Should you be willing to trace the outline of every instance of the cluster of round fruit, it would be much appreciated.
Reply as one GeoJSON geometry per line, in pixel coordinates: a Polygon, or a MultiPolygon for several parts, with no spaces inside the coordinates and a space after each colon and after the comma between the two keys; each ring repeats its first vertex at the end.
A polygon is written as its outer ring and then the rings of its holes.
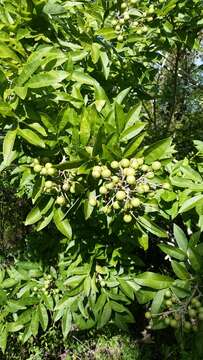
{"type": "Polygon", "coordinates": [[[112,25],[115,29],[115,31],[118,35],[117,39],[119,42],[123,42],[124,38],[123,34],[124,32],[125,26],[129,23],[130,17],[130,12],[129,14],[130,7],[138,3],[138,0],[131,0],[127,1],[123,1],[121,4],[121,13],[117,18],[112,21],[112,25]]]}
{"type": "Polygon", "coordinates": [[[139,36],[140,35],[147,32],[148,28],[145,22],[149,22],[153,21],[153,14],[155,13],[155,9],[153,4],[149,5],[148,9],[145,11],[141,11],[140,9],[140,15],[139,17],[136,13],[136,18],[135,22],[133,18],[134,14],[133,10],[131,11],[132,8],[139,3],[139,0],[126,0],[121,3],[121,12],[119,16],[112,21],[112,25],[114,28],[118,36],[117,39],[119,42],[123,42],[125,29],[129,26],[129,22],[132,27],[136,28],[136,32],[139,36]]]}
{"type": "Polygon", "coordinates": [[[49,274],[50,275],[45,275],[42,280],[42,282],[38,282],[33,288],[33,295],[35,295],[36,294],[38,298],[40,298],[40,294],[42,293],[46,295],[50,294],[49,293],[49,291],[51,287],[52,280],[52,276],[49,274]]]}
{"type": "Polygon", "coordinates": [[[36,296],[40,299],[43,294],[47,296],[50,295],[56,295],[60,293],[60,290],[56,287],[55,287],[52,276],[50,274],[46,274],[41,280],[42,281],[38,281],[34,287],[32,289],[32,296],[36,296]]]}
{"type": "Polygon", "coordinates": [[[47,178],[44,184],[44,192],[48,194],[49,193],[57,195],[55,203],[61,206],[69,203],[69,198],[67,193],[72,194],[76,193],[76,187],[80,182],[82,178],[76,178],[76,173],[72,170],[61,171],[56,169],[52,163],[48,162],[43,165],[41,165],[38,159],[34,159],[32,163],[31,162],[31,167],[33,167],[33,171],[38,174],[47,178]]]}
{"type": "Polygon", "coordinates": [[[53,166],[53,164],[48,162],[44,165],[40,164],[39,160],[38,159],[34,159],[32,163],[31,162],[31,167],[33,167],[34,172],[44,176],[52,176],[56,175],[56,170],[53,166]]]}
{"type": "Polygon", "coordinates": [[[58,196],[57,197],[55,203],[61,206],[62,206],[68,203],[70,199],[67,193],[73,194],[75,193],[75,189],[76,183],[72,178],[72,175],[71,177],[63,179],[63,181],[61,184],[61,178],[56,182],[49,180],[45,181],[44,190],[47,193],[53,193],[53,192],[57,193],[58,196]]]}
{"type": "Polygon", "coordinates": [[[157,318],[164,321],[165,325],[170,326],[174,328],[180,328],[187,332],[192,331],[197,331],[200,322],[203,321],[203,304],[200,302],[199,297],[193,297],[188,300],[181,302],[176,296],[172,294],[170,290],[166,290],[165,297],[164,305],[167,309],[163,312],[159,314],[152,314],[149,310],[145,314],[146,319],[150,320],[153,326],[153,319],[157,318]]]}
{"type": "Polygon", "coordinates": [[[125,159],[125,158],[120,161],[111,161],[110,167],[99,165],[93,167],[92,175],[98,182],[98,190],[99,194],[96,196],[91,195],[89,199],[90,206],[99,206],[99,207],[103,213],[108,214],[119,211],[119,212],[123,213],[123,220],[127,223],[131,222],[134,215],[134,211],[143,205],[147,194],[150,198],[154,196],[154,190],[160,186],[169,189],[170,187],[169,183],[165,183],[161,185],[156,184],[151,180],[155,177],[155,173],[160,171],[162,166],[159,161],[154,161],[150,166],[144,163],[144,158],[137,158],[125,159]]]}

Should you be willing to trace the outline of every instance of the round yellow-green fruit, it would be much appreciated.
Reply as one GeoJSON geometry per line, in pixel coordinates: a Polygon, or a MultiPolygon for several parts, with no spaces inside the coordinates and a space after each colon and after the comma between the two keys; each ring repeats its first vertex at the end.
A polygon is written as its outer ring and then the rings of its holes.
{"type": "Polygon", "coordinates": [[[145,314],[145,318],[147,319],[151,319],[152,315],[151,312],[147,311],[145,314]]]}
{"type": "Polygon", "coordinates": [[[52,166],[52,163],[49,163],[49,162],[45,164],[45,168],[47,169],[52,168],[53,164],[52,166]]]}
{"type": "Polygon", "coordinates": [[[99,171],[93,171],[92,174],[93,177],[96,178],[100,178],[101,174],[101,172],[99,171]]]}
{"type": "Polygon", "coordinates": [[[70,183],[67,181],[66,180],[63,184],[62,188],[64,191],[68,191],[70,188],[70,183]]]}
{"type": "Polygon", "coordinates": [[[123,170],[124,174],[124,175],[129,176],[135,175],[135,169],[131,167],[127,168],[126,168],[123,170]]]}
{"type": "Polygon", "coordinates": [[[65,204],[66,202],[66,200],[64,196],[58,196],[56,200],[56,204],[61,205],[61,206],[65,204]]]}
{"type": "Polygon", "coordinates": [[[121,167],[126,168],[128,168],[130,164],[130,161],[129,160],[124,158],[124,160],[123,158],[120,162],[121,167]]]}
{"type": "Polygon", "coordinates": [[[129,214],[125,214],[123,218],[124,222],[129,223],[132,221],[132,216],[129,214]]]}
{"type": "Polygon", "coordinates": [[[136,179],[134,175],[129,175],[131,176],[127,176],[126,180],[129,185],[132,185],[136,183],[136,179]]]}
{"type": "Polygon", "coordinates": [[[111,167],[112,169],[116,169],[119,168],[119,162],[117,161],[112,161],[111,163],[111,167]]]}
{"type": "Polygon", "coordinates": [[[141,166],[141,170],[144,172],[147,172],[149,168],[149,166],[145,164],[141,166]]]}
{"type": "Polygon", "coordinates": [[[118,201],[114,201],[113,205],[112,205],[115,210],[116,210],[120,209],[120,205],[118,201]]]}
{"type": "Polygon", "coordinates": [[[101,172],[101,167],[99,166],[94,166],[92,170],[94,172],[98,172],[96,171],[101,172]]]}
{"type": "Polygon", "coordinates": [[[110,182],[105,185],[108,190],[112,190],[114,187],[114,183],[112,182],[110,182]]]}
{"type": "Polygon", "coordinates": [[[97,205],[97,201],[95,197],[91,197],[90,199],[89,197],[89,204],[94,207],[95,206],[97,205]]]}
{"type": "Polygon", "coordinates": [[[44,167],[43,167],[40,173],[42,175],[47,175],[47,169],[44,167]]]}
{"type": "Polygon", "coordinates": [[[53,182],[51,181],[46,181],[45,184],[45,188],[49,189],[52,188],[53,184],[53,182]]]}
{"type": "Polygon", "coordinates": [[[170,322],[170,326],[174,328],[177,328],[178,326],[178,321],[175,319],[171,319],[170,322]]]}
{"type": "Polygon", "coordinates": [[[153,170],[157,171],[157,170],[161,169],[161,163],[158,161],[156,161],[152,163],[151,166],[153,170]]]}
{"type": "Polygon", "coordinates": [[[34,172],[39,173],[41,172],[42,168],[42,166],[38,164],[37,163],[34,167],[34,172]]]}
{"type": "Polygon", "coordinates": [[[141,203],[140,199],[138,198],[132,198],[131,201],[131,205],[134,207],[139,207],[141,203]]]}
{"type": "Polygon", "coordinates": [[[103,178],[107,178],[111,176],[111,171],[109,169],[106,169],[102,170],[101,174],[103,178]]]}
{"type": "Polygon", "coordinates": [[[146,174],[146,178],[150,179],[154,178],[154,172],[149,172],[146,174]]]}
{"type": "Polygon", "coordinates": [[[126,196],[126,193],[124,191],[120,190],[116,193],[116,199],[120,201],[124,200],[126,196]]]}
{"type": "Polygon", "coordinates": [[[47,169],[47,175],[52,176],[55,174],[56,170],[52,167],[51,167],[47,169]]]}
{"type": "Polygon", "coordinates": [[[106,187],[105,186],[101,186],[99,189],[99,193],[103,195],[107,194],[108,191],[106,187]]]}

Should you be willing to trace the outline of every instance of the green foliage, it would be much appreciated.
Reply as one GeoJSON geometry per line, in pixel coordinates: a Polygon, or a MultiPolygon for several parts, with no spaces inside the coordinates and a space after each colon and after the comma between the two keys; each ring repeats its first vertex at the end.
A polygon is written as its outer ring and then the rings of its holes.
{"type": "Polygon", "coordinates": [[[191,159],[176,160],[176,150],[169,134],[176,122],[177,84],[181,55],[199,50],[202,9],[200,0],[136,1],[84,1],[24,0],[18,1],[2,0],[0,6],[1,29],[0,34],[0,124],[3,137],[1,171],[11,170],[11,184],[15,189],[19,198],[27,198],[30,208],[24,220],[35,238],[47,243],[47,250],[55,242],[58,252],[51,260],[45,252],[39,257],[44,244],[34,254],[28,247],[27,256],[17,257],[12,265],[2,264],[0,276],[1,307],[0,326],[1,331],[0,348],[5,353],[8,341],[13,333],[22,345],[55,327],[60,327],[64,343],[69,333],[95,327],[99,329],[110,322],[126,330],[130,323],[136,322],[136,313],[141,305],[145,304],[152,309],[145,314],[154,329],[166,328],[167,313],[174,313],[180,317],[170,319],[170,326],[180,329],[187,323],[186,327],[201,330],[202,310],[196,310],[195,300],[201,307],[202,265],[202,252],[201,232],[203,228],[202,143],[199,139],[195,143],[198,153],[191,159]],[[169,115],[164,124],[159,139],[153,144],[151,130],[157,131],[166,102],[170,108],[169,115]],[[167,79],[164,74],[165,61],[175,53],[174,77],[167,79]],[[169,94],[161,87],[165,80],[169,94]],[[170,264],[163,259],[163,253],[170,260],[170,264]],[[177,224],[172,235],[173,220],[177,224]],[[160,105],[159,117],[155,108],[160,105]],[[170,297],[165,298],[170,288],[170,297]]]}

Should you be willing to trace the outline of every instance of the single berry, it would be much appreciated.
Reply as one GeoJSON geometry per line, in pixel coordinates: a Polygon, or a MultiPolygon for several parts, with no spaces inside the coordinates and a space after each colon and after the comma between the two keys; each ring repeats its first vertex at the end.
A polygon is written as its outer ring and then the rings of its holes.
{"type": "Polygon", "coordinates": [[[150,188],[148,184],[143,184],[143,190],[145,193],[150,191],[150,188]]]}
{"type": "Polygon", "coordinates": [[[42,166],[38,164],[34,166],[34,170],[36,173],[40,173],[42,169],[42,166]]]}
{"type": "Polygon", "coordinates": [[[203,312],[199,312],[198,317],[200,321],[203,321],[203,312]]]}
{"type": "Polygon", "coordinates": [[[154,178],[154,173],[153,172],[149,172],[146,174],[146,178],[150,179],[154,178]]]}
{"type": "Polygon", "coordinates": [[[53,166],[51,162],[50,164],[49,162],[45,164],[45,168],[48,169],[52,167],[53,166]]]}
{"type": "Polygon", "coordinates": [[[183,328],[184,326],[184,329],[188,331],[191,330],[191,323],[188,321],[184,321],[183,328]]]}
{"type": "Polygon", "coordinates": [[[67,181],[66,180],[63,184],[62,188],[64,191],[68,191],[70,188],[70,183],[67,181]]]}
{"type": "Polygon", "coordinates": [[[125,14],[124,12],[124,20],[127,21],[130,19],[130,15],[126,12],[125,14]]]}
{"type": "Polygon", "coordinates": [[[100,210],[105,214],[109,214],[111,212],[111,208],[107,206],[104,207],[100,210]]]}
{"type": "Polygon", "coordinates": [[[110,182],[105,185],[108,190],[112,190],[114,187],[114,183],[112,182],[110,182]]]}
{"type": "Polygon", "coordinates": [[[54,175],[56,170],[52,167],[47,169],[47,174],[51,176],[53,176],[54,175]]]}
{"type": "Polygon", "coordinates": [[[127,176],[126,180],[129,185],[132,185],[136,183],[136,179],[135,176],[131,175],[129,176],[127,176]]]}
{"type": "Polygon", "coordinates": [[[130,164],[130,161],[127,159],[122,159],[120,162],[121,167],[126,168],[128,168],[130,164]]]}
{"type": "Polygon", "coordinates": [[[112,176],[112,180],[114,184],[118,183],[119,181],[119,177],[117,176],[112,176]]]}
{"type": "Polygon", "coordinates": [[[134,207],[139,207],[141,203],[139,199],[140,198],[132,198],[131,201],[131,205],[134,207]]]}
{"type": "Polygon", "coordinates": [[[53,187],[53,182],[51,181],[46,181],[45,184],[45,188],[50,189],[53,187]]]}
{"type": "Polygon", "coordinates": [[[95,206],[97,205],[97,201],[95,197],[91,197],[90,199],[89,197],[89,204],[94,207],[95,206]]]}
{"type": "Polygon", "coordinates": [[[92,174],[93,177],[96,178],[100,178],[101,172],[99,171],[93,171],[92,174]]]}
{"type": "Polygon", "coordinates": [[[152,315],[151,312],[147,311],[145,314],[145,318],[147,319],[151,319],[152,315]]]}
{"type": "Polygon", "coordinates": [[[121,9],[126,9],[127,7],[127,3],[125,2],[124,1],[121,5],[121,9]]]}
{"type": "Polygon", "coordinates": [[[111,171],[109,169],[106,169],[102,170],[101,174],[103,178],[107,178],[111,176],[111,171]]]}
{"type": "Polygon", "coordinates": [[[197,299],[195,303],[195,306],[198,310],[201,306],[201,302],[197,299]]]}
{"type": "Polygon", "coordinates": [[[192,330],[193,332],[197,332],[198,330],[198,326],[194,324],[192,326],[192,330]]]}
{"type": "Polygon", "coordinates": [[[141,184],[136,187],[136,191],[141,194],[143,194],[145,192],[143,186],[143,184],[141,184]]]}
{"type": "Polygon", "coordinates": [[[142,164],[141,169],[143,172],[147,172],[149,168],[149,166],[147,165],[143,165],[142,164]]]}
{"type": "Polygon", "coordinates": [[[138,169],[139,165],[138,161],[135,159],[131,159],[130,164],[131,168],[136,169],[134,170],[138,169]]]}
{"type": "Polygon", "coordinates": [[[129,223],[132,221],[132,216],[129,214],[125,214],[123,218],[124,222],[129,223]]]}
{"type": "Polygon", "coordinates": [[[197,314],[196,310],[194,309],[189,309],[188,312],[189,317],[191,318],[195,318],[197,314]]]}
{"type": "Polygon", "coordinates": [[[61,205],[61,206],[65,204],[66,202],[66,200],[64,196],[58,196],[56,200],[56,204],[61,205]]]}
{"type": "Polygon", "coordinates": [[[115,201],[113,204],[113,208],[116,210],[120,209],[120,206],[118,201],[115,201]]]}
{"type": "Polygon", "coordinates": [[[47,169],[44,167],[43,167],[40,173],[42,175],[47,175],[47,169]]]}
{"type": "Polygon", "coordinates": [[[126,196],[126,193],[123,191],[121,190],[117,192],[116,195],[116,199],[120,201],[124,200],[126,196]]]}
{"type": "Polygon", "coordinates": [[[106,187],[105,186],[101,186],[99,189],[99,193],[102,194],[102,195],[107,194],[108,191],[106,187]]]}
{"type": "Polygon", "coordinates": [[[164,320],[164,321],[166,325],[170,325],[170,323],[171,319],[168,317],[167,316],[164,320]]]}
{"type": "Polygon", "coordinates": [[[135,169],[131,167],[127,168],[125,168],[124,171],[127,176],[130,176],[135,175],[135,169]]]}
{"type": "Polygon", "coordinates": [[[166,299],[166,303],[165,301],[167,307],[171,307],[172,306],[172,302],[169,298],[167,301],[166,299]]]}
{"type": "Polygon", "coordinates": [[[138,165],[141,166],[144,162],[144,158],[137,158],[138,165]]]}
{"type": "Polygon", "coordinates": [[[171,296],[171,291],[170,290],[166,290],[165,294],[164,294],[166,298],[170,298],[171,296]]]}
{"type": "Polygon", "coordinates": [[[101,172],[101,167],[99,166],[94,166],[92,170],[94,172],[98,172],[96,171],[101,172]]]}
{"type": "Polygon", "coordinates": [[[151,164],[152,169],[156,171],[160,169],[161,167],[161,163],[158,161],[156,161],[151,164]]]}
{"type": "Polygon", "coordinates": [[[112,161],[111,163],[111,167],[112,169],[116,169],[119,168],[119,162],[115,161],[112,161]]]}
{"type": "Polygon", "coordinates": [[[150,5],[148,10],[148,14],[153,14],[154,12],[154,6],[152,5],[150,5]]]}
{"type": "Polygon", "coordinates": [[[170,326],[174,328],[177,328],[178,327],[178,323],[177,320],[173,319],[171,319],[170,322],[170,326]]]}

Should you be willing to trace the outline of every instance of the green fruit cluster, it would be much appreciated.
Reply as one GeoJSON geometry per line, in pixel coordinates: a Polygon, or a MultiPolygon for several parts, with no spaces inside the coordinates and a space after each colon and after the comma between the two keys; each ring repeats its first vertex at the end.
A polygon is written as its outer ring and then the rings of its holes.
{"type": "Polygon", "coordinates": [[[165,325],[174,328],[180,328],[186,332],[193,331],[197,332],[201,321],[203,321],[203,305],[200,300],[199,297],[195,297],[187,299],[184,302],[179,300],[170,290],[166,290],[164,304],[165,310],[158,314],[152,314],[150,310],[145,313],[145,318],[150,321],[153,327],[153,319],[156,319],[164,321],[165,325]]]}
{"type": "Polygon", "coordinates": [[[48,295],[52,293],[53,293],[52,284],[53,280],[51,275],[50,274],[46,275],[45,273],[44,277],[35,282],[33,289],[32,287],[32,294],[33,296],[37,296],[39,299],[44,293],[44,295],[48,295]]]}
{"type": "MultiPolygon", "coordinates": [[[[142,208],[143,209],[146,198],[153,196],[156,189],[163,186],[153,183],[153,179],[158,172],[158,175],[162,168],[160,161],[154,161],[150,166],[145,163],[144,158],[134,158],[128,159],[124,158],[119,161],[112,161],[110,165],[111,166],[101,165],[94,166],[92,172],[92,177],[98,182],[98,194],[90,197],[89,202],[91,206],[98,206],[103,213],[108,214],[116,214],[121,213],[123,217],[124,222],[130,223],[138,210],[142,208]]],[[[164,187],[169,187],[171,186],[165,182],[164,187]]]]}
{"type": "Polygon", "coordinates": [[[147,11],[143,11],[139,8],[138,9],[139,11],[135,13],[134,8],[140,6],[139,5],[139,0],[126,0],[121,2],[120,9],[120,13],[117,17],[112,20],[112,25],[115,30],[116,34],[118,35],[117,39],[119,42],[123,42],[125,35],[127,29],[131,26],[132,28],[136,28],[136,34],[141,35],[148,32],[148,26],[145,24],[152,22],[154,18],[155,10],[154,6],[153,4],[149,4],[149,5],[146,10],[147,11]]]}
{"type": "Polygon", "coordinates": [[[131,16],[129,11],[131,7],[138,3],[138,1],[136,0],[126,0],[121,3],[121,11],[119,16],[112,21],[112,26],[114,27],[115,31],[118,36],[117,39],[119,42],[123,42],[124,38],[124,33],[125,29],[129,26],[130,19],[130,15],[131,16]]]}
{"type": "Polygon", "coordinates": [[[56,198],[55,203],[60,206],[64,206],[65,205],[69,206],[73,199],[73,196],[76,192],[76,188],[82,188],[81,181],[83,180],[82,177],[78,177],[74,170],[65,170],[61,171],[56,169],[56,168],[52,163],[48,162],[42,165],[38,159],[34,159],[32,163],[31,162],[31,167],[36,175],[41,176],[45,179],[44,184],[44,193],[50,194],[56,198]]]}
{"type": "Polygon", "coordinates": [[[32,167],[34,172],[44,176],[54,176],[56,174],[56,170],[53,165],[53,164],[48,162],[43,165],[42,165],[38,159],[34,159],[32,163],[31,162],[31,167],[32,167]]]}

